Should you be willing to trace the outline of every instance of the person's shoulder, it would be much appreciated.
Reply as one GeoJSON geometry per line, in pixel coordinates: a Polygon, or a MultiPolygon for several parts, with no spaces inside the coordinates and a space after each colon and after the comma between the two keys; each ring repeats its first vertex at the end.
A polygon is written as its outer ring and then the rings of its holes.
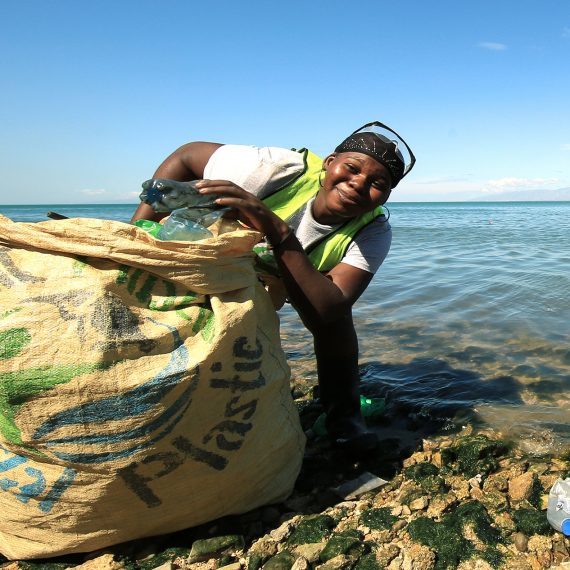
{"type": "Polygon", "coordinates": [[[359,233],[363,234],[367,237],[386,234],[391,233],[392,229],[388,220],[385,215],[380,215],[375,218],[369,223],[365,226],[362,229],[359,233]]]}

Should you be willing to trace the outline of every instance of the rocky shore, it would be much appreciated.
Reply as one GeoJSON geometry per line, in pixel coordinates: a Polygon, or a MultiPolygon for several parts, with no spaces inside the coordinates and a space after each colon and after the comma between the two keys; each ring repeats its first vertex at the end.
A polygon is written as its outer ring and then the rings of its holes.
{"type": "MultiPolygon", "coordinates": [[[[320,412],[318,404],[298,390],[297,401],[303,425],[309,436],[304,464],[293,494],[284,504],[267,506],[242,515],[229,517],[178,533],[119,545],[100,552],[40,561],[4,561],[0,566],[5,570],[59,569],[106,570],[132,569],[259,570],[337,570],[413,570],[448,569],[473,570],[506,569],[511,570],[570,569],[570,540],[552,529],[546,520],[546,500],[548,491],[557,478],[570,477],[570,452],[556,457],[531,455],[501,438],[500,434],[468,426],[453,432],[437,433],[406,443],[396,438],[385,438],[379,453],[358,460],[342,455],[330,448],[326,440],[315,436],[310,429],[320,412]]],[[[383,421],[386,433],[396,418],[391,418],[389,410],[383,421]]]]}

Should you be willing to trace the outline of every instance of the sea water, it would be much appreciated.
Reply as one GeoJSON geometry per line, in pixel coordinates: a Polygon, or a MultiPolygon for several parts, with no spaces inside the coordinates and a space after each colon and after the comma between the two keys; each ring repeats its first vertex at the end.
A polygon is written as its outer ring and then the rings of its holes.
{"type": "MultiPolygon", "coordinates": [[[[368,395],[385,397],[388,409],[397,409],[411,431],[433,426],[433,430],[454,429],[466,424],[497,429],[515,440],[531,454],[555,453],[570,444],[570,202],[470,202],[462,203],[394,203],[390,205],[393,245],[388,257],[352,311],[359,338],[363,391],[368,395]]],[[[283,344],[295,377],[315,380],[316,374],[310,333],[305,330],[294,310],[287,306],[280,311],[283,344]]],[[[136,205],[0,206],[0,213],[16,221],[45,221],[48,209],[73,217],[96,217],[128,222],[136,205]]]]}

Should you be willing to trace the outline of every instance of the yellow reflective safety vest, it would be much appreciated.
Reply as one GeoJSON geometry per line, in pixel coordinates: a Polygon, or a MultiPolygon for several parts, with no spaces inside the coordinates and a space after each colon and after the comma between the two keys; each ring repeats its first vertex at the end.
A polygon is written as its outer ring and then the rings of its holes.
{"type": "MultiPolygon", "coordinates": [[[[263,199],[264,204],[282,219],[286,221],[301,210],[312,197],[316,195],[320,187],[319,180],[323,160],[307,149],[301,149],[297,152],[303,153],[305,168],[294,180],[263,199]]],[[[348,221],[322,239],[306,247],[306,252],[310,260],[317,270],[325,272],[329,271],[341,261],[349,245],[359,231],[383,213],[383,207],[379,206],[372,211],[348,221]]]]}

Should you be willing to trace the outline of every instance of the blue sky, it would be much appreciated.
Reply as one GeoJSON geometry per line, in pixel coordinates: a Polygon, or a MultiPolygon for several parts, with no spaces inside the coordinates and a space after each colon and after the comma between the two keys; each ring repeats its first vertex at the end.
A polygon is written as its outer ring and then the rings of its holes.
{"type": "Polygon", "coordinates": [[[370,120],[381,120],[396,129],[412,147],[419,162],[393,193],[392,201],[484,199],[497,192],[539,189],[545,194],[570,185],[570,4],[569,0],[376,1],[342,2],[338,0],[303,2],[140,0],[3,0],[0,4],[1,33],[0,146],[0,204],[136,202],[141,184],[173,149],[191,140],[307,148],[324,156],[349,133],[370,120]]]}

